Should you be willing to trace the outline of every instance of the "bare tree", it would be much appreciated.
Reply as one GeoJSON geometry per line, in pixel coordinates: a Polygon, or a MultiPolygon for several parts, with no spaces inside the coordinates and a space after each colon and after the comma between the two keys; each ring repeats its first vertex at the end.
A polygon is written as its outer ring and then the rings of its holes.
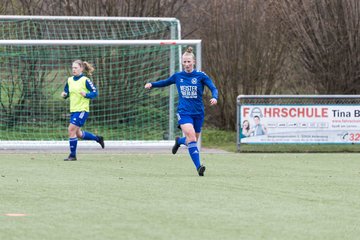
{"type": "Polygon", "coordinates": [[[286,58],[286,48],[284,44],[284,35],[280,27],[279,20],[274,12],[276,1],[227,0],[223,1],[217,0],[212,0],[206,2],[202,9],[202,16],[201,29],[196,33],[202,36],[204,48],[204,69],[215,81],[219,89],[220,94],[218,107],[213,110],[208,109],[211,113],[212,123],[219,128],[228,129],[235,129],[236,99],[239,94],[269,94],[279,92],[279,86],[284,79],[282,67],[286,58]]]}
{"type": "Polygon", "coordinates": [[[50,0],[4,0],[7,4],[7,14],[32,15],[44,15],[83,16],[124,16],[139,17],[144,16],[148,17],[157,16],[175,16],[181,9],[188,0],[164,0],[160,1],[156,0],[88,0],[60,0],[56,1],[50,0]]]}
{"type": "Polygon", "coordinates": [[[320,0],[316,1],[304,0],[295,1],[289,0],[281,0],[280,13],[283,20],[283,25],[289,34],[289,40],[293,43],[292,47],[298,50],[294,56],[301,65],[300,72],[305,80],[313,89],[313,93],[326,94],[352,93],[354,94],[359,92],[360,82],[360,4],[359,0],[349,0],[345,1],[335,0],[320,0]]]}
{"type": "Polygon", "coordinates": [[[296,0],[269,0],[265,1],[243,0],[118,0],[34,0],[3,0],[0,11],[7,14],[88,16],[177,17],[182,23],[182,38],[199,38],[203,40],[203,68],[214,80],[219,89],[220,97],[218,106],[214,108],[207,108],[207,122],[223,129],[235,129],[236,98],[239,94],[324,93],[358,93],[360,85],[360,2],[356,0],[296,0]]]}

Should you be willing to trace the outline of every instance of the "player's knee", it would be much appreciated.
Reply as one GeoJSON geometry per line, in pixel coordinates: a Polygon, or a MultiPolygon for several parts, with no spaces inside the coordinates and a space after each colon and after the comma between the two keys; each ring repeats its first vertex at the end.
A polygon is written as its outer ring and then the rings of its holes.
{"type": "Polygon", "coordinates": [[[73,138],[73,137],[77,136],[77,132],[76,129],[70,126],[69,125],[68,131],[69,137],[73,138]]]}
{"type": "Polygon", "coordinates": [[[196,142],[197,140],[196,136],[194,135],[189,135],[186,137],[186,141],[189,142],[196,142]]]}
{"type": "Polygon", "coordinates": [[[70,137],[71,137],[76,135],[75,132],[70,129],[68,129],[68,133],[70,137]]]}

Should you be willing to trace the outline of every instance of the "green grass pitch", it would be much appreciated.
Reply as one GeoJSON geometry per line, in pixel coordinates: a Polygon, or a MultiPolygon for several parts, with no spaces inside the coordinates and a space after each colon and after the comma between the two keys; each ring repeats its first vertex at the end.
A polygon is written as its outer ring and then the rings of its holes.
{"type": "Polygon", "coordinates": [[[207,168],[204,177],[198,177],[188,154],[79,154],[77,162],[63,162],[64,154],[43,153],[39,154],[9,154],[1,153],[0,158],[0,239],[37,239],[152,239],[156,240],[183,239],[282,239],[286,240],[305,239],[358,239],[360,232],[360,154],[245,154],[241,153],[211,154],[202,154],[202,160],[207,168]],[[20,213],[26,216],[8,216],[9,213],[20,213]]]}

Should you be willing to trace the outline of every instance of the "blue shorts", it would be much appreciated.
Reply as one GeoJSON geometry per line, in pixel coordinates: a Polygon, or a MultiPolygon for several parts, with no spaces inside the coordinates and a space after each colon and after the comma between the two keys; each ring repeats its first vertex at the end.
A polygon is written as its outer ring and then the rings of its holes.
{"type": "Polygon", "coordinates": [[[193,125],[196,133],[200,133],[201,131],[204,120],[204,115],[200,114],[196,115],[186,115],[177,113],[178,123],[180,125],[184,124],[189,123],[193,125]]]}
{"type": "Polygon", "coordinates": [[[72,112],[70,116],[70,123],[79,127],[81,127],[85,124],[87,117],[88,119],[89,113],[87,112],[72,112]]]}

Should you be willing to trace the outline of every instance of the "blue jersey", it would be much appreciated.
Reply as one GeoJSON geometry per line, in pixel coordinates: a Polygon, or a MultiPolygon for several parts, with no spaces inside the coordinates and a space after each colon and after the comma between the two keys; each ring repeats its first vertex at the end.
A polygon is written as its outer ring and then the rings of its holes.
{"type": "Polygon", "coordinates": [[[212,98],[218,99],[218,91],[212,81],[204,72],[193,70],[190,74],[184,71],[173,74],[170,78],[152,83],[152,87],[161,87],[168,86],[172,84],[176,84],[177,89],[179,97],[178,109],[178,113],[183,114],[191,115],[204,114],[204,106],[202,98],[204,90],[204,86],[207,86],[210,90],[212,94],[212,98]]]}

